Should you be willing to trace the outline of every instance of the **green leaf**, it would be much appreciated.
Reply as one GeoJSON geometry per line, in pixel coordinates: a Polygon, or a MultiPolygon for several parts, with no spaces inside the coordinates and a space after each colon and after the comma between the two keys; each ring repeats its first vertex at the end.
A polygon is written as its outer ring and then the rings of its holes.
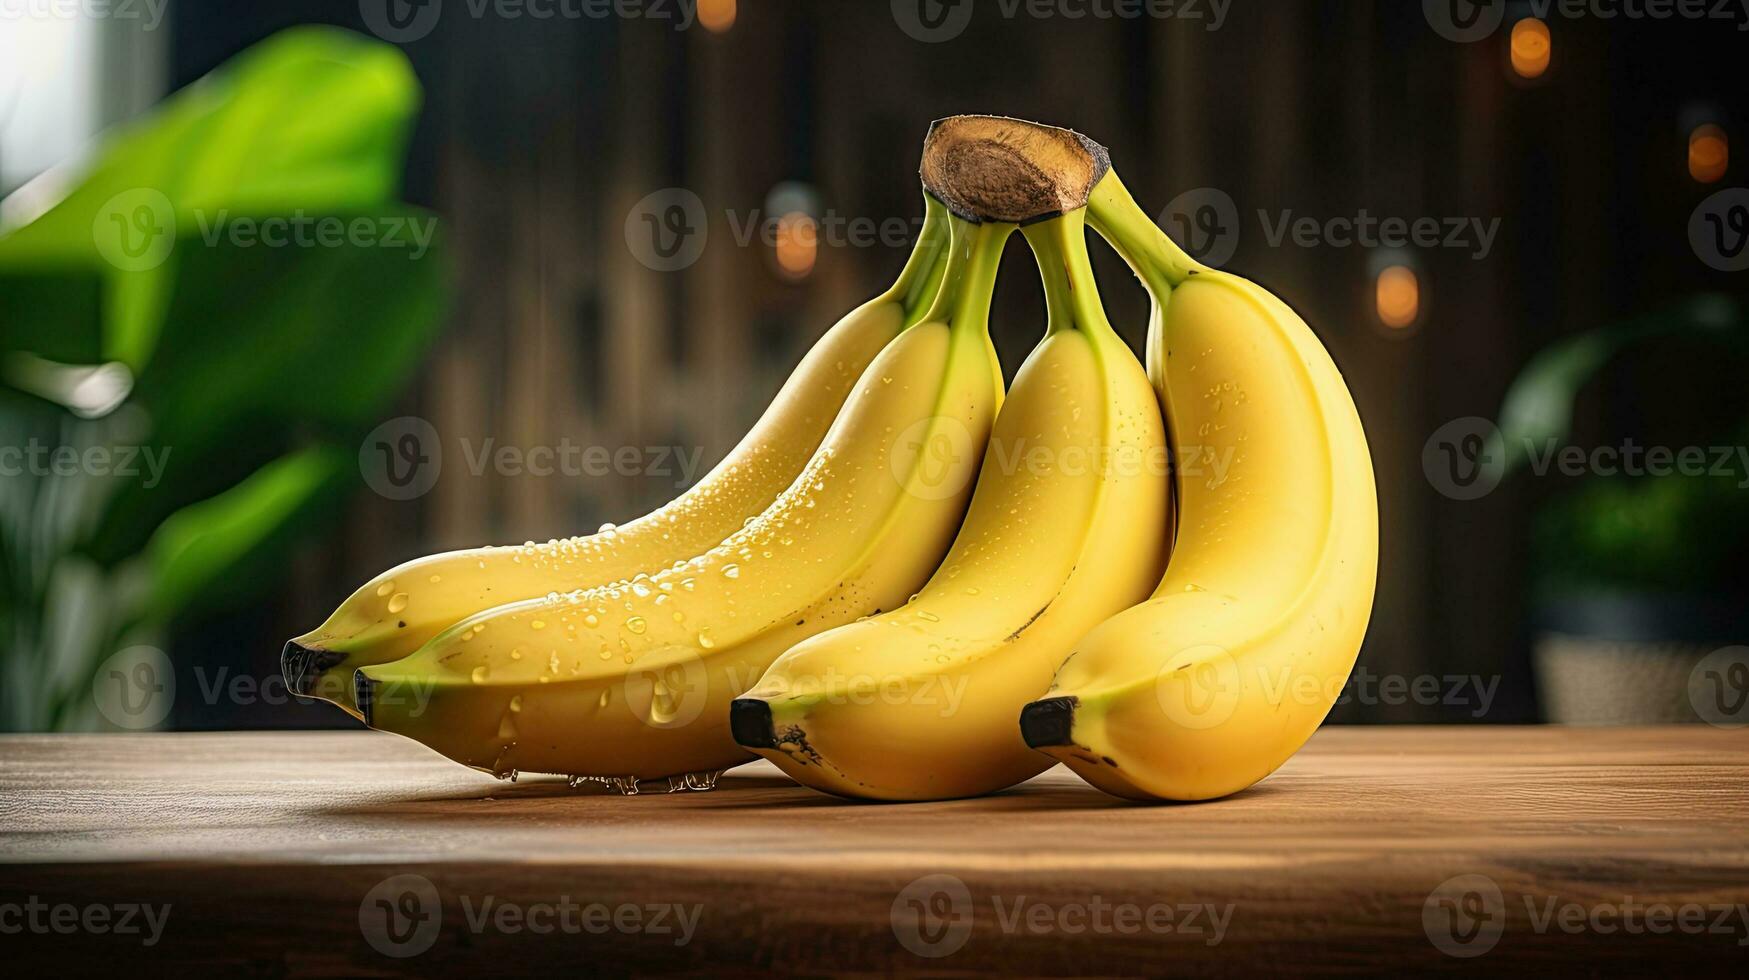
{"type": "MultiPolygon", "coordinates": [[[[394,199],[406,140],[420,100],[417,80],[399,49],[333,28],[298,28],[276,35],[168,99],[147,118],[113,133],[76,188],[35,220],[0,237],[0,281],[24,273],[98,276],[104,281],[101,320],[93,323],[76,295],[60,306],[69,316],[26,316],[6,333],[7,346],[49,355],[52,344],[98,350],[102,359],[119,361],[139,372],[152,356],[170,297],[181,244],[166,258],[148,250],[139,260],[115,250],[170,234],[184,244],[218,219],[219,212],[259,215],[368,210],[394,199]],[[45,338],[44,329],[79,332],[80,340],[45,338]]],[[[8,290],[0,290],[0,323],[21,311],[8,290]]]]}
{"type": "MultiPolygon", "coordinates": [[[[393,397],[403,389],[442,323],[447,298],[445,257],[435,249],[414,260],[408,250],[350,245],[332,248],[244,248],[225,244],[191,251],[183,267],[157,356],[135,383],[133,403],[146,409],[152,420],[151,442],[164,462],[159,475],[144,472],[117,493],[93,541],[99,560],[113,562],[141,547],[146,532],[175,509],[225,487],[305,436],[327,437],[354,449],[362,434],[381,421],[393,397]]],[[[410,219],[430,220],[422,211],[397,211],[410,219]]]]}
{"type": "Polygon", "coordinates": [[[1528,460],[1531,448],[1564,446],[1570,436],[1574,402],[1583,386],[1622,351],[1644,341],[1680,334],[1694,334],[1742,344],[1745,340],[1741,310],[1733,298],[1717,294],[1702,294],[1685,300],[1669,309],[1628,322],[1587,332],[1554,344],[1535,355],[1515,379],[1503,398],[1494,445],[1489,446],[1485,459],[1503,459],[1508,474],[1528,460]]]}
{"type": "Polygon", "coordinates": [[[319,498],[323,490],[334,487],[351,462],[347,454],[330,446],[300,450],[268,464],[238,485],[218,495],[185,508],[167,518],[152,537],[144,553],[152,579],[144,613],[149,621],[166,622],[179,613],[203,606],[202,595],[214,589],[246,559],[260,560],[270,539],[319,498]]]}

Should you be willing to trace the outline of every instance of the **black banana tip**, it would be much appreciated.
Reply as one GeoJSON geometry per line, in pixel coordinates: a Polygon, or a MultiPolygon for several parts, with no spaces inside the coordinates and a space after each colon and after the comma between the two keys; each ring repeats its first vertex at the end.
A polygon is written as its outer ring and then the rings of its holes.
{"type": "Polygon", "coordinates": [[[1020,726],[1024,741],[1030,747],[1035,749],[1073,744],[1070,737],[1074,712],[1079,700],[1074,697],[1058,697],[1040,700],[1026,705],[1020,714],[1020,726]]]}
{"type": "Polygon", "coordinates": [[[372,712],[376,682],[359,671],[355,671],[353,680],[355,705],[364,724],[368,727],[373,727],[372,712]]]}
{"type": "Polygon", "coordinates": [[[286,643],[282,652],[281,665],[282,675],[291,694],[313,697],[320,675],[342,662],[343,655],[337,652],[302,646],[295,639],[286,643]]]}
{"type": "Polygon", "coordinates": [[[749,749],[766,749],[775,748],[776,742],[770,707],[766,701],[753,698],[741,698],[733,701],[730,710],[731,735],[738,744],[749,749]]]}

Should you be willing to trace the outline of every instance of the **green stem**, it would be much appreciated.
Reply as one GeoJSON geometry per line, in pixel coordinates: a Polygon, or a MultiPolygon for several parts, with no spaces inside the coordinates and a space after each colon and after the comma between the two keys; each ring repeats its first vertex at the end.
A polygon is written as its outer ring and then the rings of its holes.
{"type": "Polygon", "coordinates": [[[1089,222],[1119,253],[1130,267],[1143,281],[1157,303],[1165,303],[1172,289],[1206,269],[1168,237],[1140,207],[1114,171],[1108,172],[1092,191],[1087,209],[1089,222]]]}
{"type": "Polygon", "coordinates": [[[939,289],[922,321],[943,323],[953,326],[964,325],[981,333],[986,330],[993,291],[1006,240],[1016,229],[1015,224],[996,222],[976,223],[949,214],[949,252],[939,289]]]}
{"type": "Polygon", "coordinates": [[[1047,333],[1076,328],[1091,333],[1111,333],[1112,329],[1103,308],[1087,248],[1086,235],[1087,210],[1083,208],[1068,212],[1058,217],[1027,225],[1023,231],[1038,263],[1045,294],[1049,318],[1047,333]]]}
{"type": "Polygon", "coordinates": [[[887,291],[886,298],[900,304],[905,313],[904,326],[908,328],[921,321],[939,287],[944,269],[949,235],[946,207],[929,195],[925,194],[925,219],[912,252],[894,285],[887,291]]]}

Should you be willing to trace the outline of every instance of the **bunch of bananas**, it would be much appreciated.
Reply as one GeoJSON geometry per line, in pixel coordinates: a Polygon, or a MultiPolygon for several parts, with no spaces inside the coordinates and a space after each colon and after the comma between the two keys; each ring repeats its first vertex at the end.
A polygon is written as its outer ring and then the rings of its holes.
{"type": "Polygon", "coordinates": [[[586,537],[440,554],[395,567],[362,586],[319,628],[286,644],[283,669],[294,692],[332,701],[373,727],[412,737],[454,760],[498,774],[555,773],[635,792],[650,779],[674,789],[710,788],[721,770],[763,755],[801,783],[839,795],[895,801],[966,797],[1007,788],[1060,761],[1098,788],[1128,798],[1197,800],[1238,792],[1281,766],[1323,721],[1351,670],[1370,616],[1377,561],[1377,502],[1363,429],[1345,385],[1319,340],[1286,305],[1255,284],[1196,263],[1159,230],[1122,186],[1104,148],[1073,132],[1002,117],[954,116],[931,127],[921,169],[927,210],[918,244],[894,285],[829,329],[746,438],[695,487],[645,518],[586,537]],[[989,331],[990,301],[1003,248],[1018,229],[1037,258],[1049,319],[1007,394],[989,331]],[[1106,320],[1087,251],[1089,226],[1120,252],[1153,297],[1145,370],[1106,320]]]}

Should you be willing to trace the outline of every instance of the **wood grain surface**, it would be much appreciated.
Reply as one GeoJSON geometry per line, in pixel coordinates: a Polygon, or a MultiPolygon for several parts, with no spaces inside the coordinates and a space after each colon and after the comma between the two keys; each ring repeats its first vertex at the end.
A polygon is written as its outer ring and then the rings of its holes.
{"type": "Polygon", "coordinates": [[[1330,728],[1273,778],[1229,800],[1193,805],[1136,806],[1101,796],[1059,767],[1011,791],[978,800],[901,805],[847,803],[797,787],[764,762],[729,772],[715,791],[625,797],[553,781],[500,782],[449,763],[411,742],[374,732],[0,737],[0,947],[10,968],[109,973],[119,964],[262,974],[518,974],[532,971],[749,973],[1306,974],[1366,971],[1738,968],[1749,964],[1749,732],[1696,727],[1646,729],[1474,728],[1330,728]],[[149,946],[144,911],[131,913],[132,934],[115,928],[134,904],[160,910],[162,929],[149,946]]]}

